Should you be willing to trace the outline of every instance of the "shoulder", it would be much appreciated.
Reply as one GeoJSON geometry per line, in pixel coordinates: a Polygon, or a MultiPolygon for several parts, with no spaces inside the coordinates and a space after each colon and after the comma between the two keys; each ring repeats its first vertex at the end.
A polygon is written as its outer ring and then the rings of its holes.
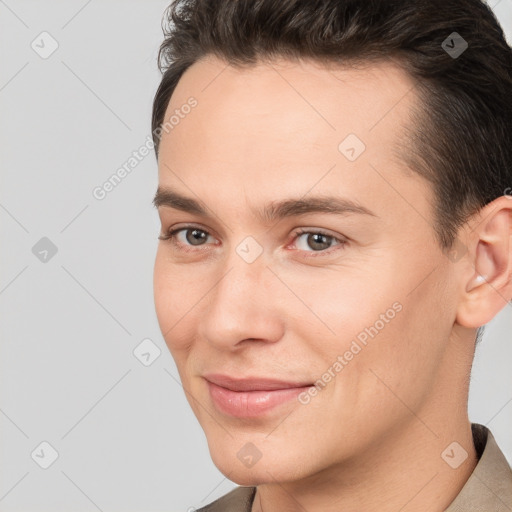
{"type": "Polygon", "coordinates": [[[247,487],[239,486],[213,502],[197,510],[196,512],[250,512],[251,510],[256,487],[247,487]]]}

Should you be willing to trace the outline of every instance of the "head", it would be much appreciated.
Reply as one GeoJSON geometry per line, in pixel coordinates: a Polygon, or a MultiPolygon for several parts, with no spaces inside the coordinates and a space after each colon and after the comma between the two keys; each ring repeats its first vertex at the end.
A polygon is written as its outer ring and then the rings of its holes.
{"type": "Polygon", "coordinates": [[[177,0],[169,7],[166,37],[159,52],[163,78],[154,100],[152,125],[159,172],[159,190],[155,199],[162,225],[154,272],[155,305],[161,330],[174,358],[189,402],[204,430],[214,463],[235,482],[245,484],[302,479],[334,464],[365,458],[382,440],[414,427],[410,409],[440,426],[456,405],[462,419],[465,415],[469,376],[477,331],[507,305],[512,295],[511,231],[512,141],[512,52],[493,13],[479,0],[371,2],[339,1],[233,1],[177,0]],[[250,377],[272,378],[305,386],[300,394],[262,413],[232,414],[218,406],[208,377],[221,374],[238,379],[250,377]],[[258,462],[246,464],[247,455],[258,462]]]}

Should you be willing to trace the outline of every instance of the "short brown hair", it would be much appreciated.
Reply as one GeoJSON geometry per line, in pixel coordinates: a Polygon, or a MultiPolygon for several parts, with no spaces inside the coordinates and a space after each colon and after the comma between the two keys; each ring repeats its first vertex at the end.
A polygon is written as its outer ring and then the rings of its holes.
{"type": "Polygon", "coordinates": [[[167,8],[163,26],[165,38],[159,50],[158,61],[163,77],[154,99],[152,118],[153,137],[157,158],[160,138],[157,134],[163,123],[166,109],[178,81],[187,68],[204,56],[213,55],[235,66],[248,66],[277,57],[308,59],[336,63],[396,60],[414,81],[422,107],[413,112],[413,129],[406,129],[403,140],[399,141],[400,154],[409,167],[431,182],[436,196],[434,227],[443,250],[452,247],[458,229],[470,216],[491,201],[505,194],[512,185],[512,51],[492,10],[479,0],[176,0],[167,8]],[[454,31],[463,38],[456,41],[468,43],[467,49],[457,56],[445,49],[454,46],[454,31]]]}

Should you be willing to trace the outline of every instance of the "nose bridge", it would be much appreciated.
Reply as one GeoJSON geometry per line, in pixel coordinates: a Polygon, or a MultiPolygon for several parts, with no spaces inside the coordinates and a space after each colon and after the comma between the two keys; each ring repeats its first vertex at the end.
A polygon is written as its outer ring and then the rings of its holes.
{"type": "Polygon", "coordinates": [[[213,290],[211,308],[223,308],[225,318],[230,313],[249,315],[254,306],[263,305],[258,301],[265,279],[266,268],[264,254],[255,257],[254,248],[245,241],[232,248],[226,260],[224,276],[218,283],[215,290],[213,290]]]}
{"type": "Polygon", "coordinates": [[[209,293],[207,304],[202,313],[202,333],[204,337],[213,343],[228,345],[250,338],[269,340],[274,339],[278,336],[280,331],[276,311],[272,307],[270,289],[265,285],[272,276],[270,271],[266,267],[267,262],[260,244],[254,239],[245,238],[236,246],[232,248],[225,261],[222,272],[209,293]]]}
{"type": "Polygon", "coordinates": [[[249,235],[244,237],[239,243],[230,247],[229,254],[226,256],[224,277],[218,284],[217,295],[221,296],[225,295],[227,300],[237,301],[240,305],[244,305],[247,300],[251,302],[253,298],[258,296],[262,289],[264,282],[269,278],[265,274],[269,272],[266,268],[267,260],[263,247],[254,237],[249,235]]]}

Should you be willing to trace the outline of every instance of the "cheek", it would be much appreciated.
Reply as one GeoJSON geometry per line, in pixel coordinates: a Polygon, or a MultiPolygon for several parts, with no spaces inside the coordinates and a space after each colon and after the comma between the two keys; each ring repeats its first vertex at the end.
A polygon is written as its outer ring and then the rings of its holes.
{"type": "Polygon", "coordinates": [[[201,295],[201,281],[193,278],[193,273],[186,272],[178,266],[167,261],[164,250],[158,249],[154,267],[153,284],[155,309],[161,332],[169,348],[173,352],[182,348],[188,342],[185,333],[187,326],[188,314],[201,295]]]}
{"type": "Polygon", "coordinates": [[[385,288],[389,283],[379,281],[379,273],[367,267],[365,273],[347,265],[336,269],[326,269],[312,268],[281,273],[285,282],[292,283],[291,287],[295,296],[290,296],[286,309],[286,316],[297,319],[290,326],[303,332],[297,334],[317,349],[319,354],[328,354],[330,358],[349,350],[351,342],[358,336],[362,343],[369,339],[375,329],[373,325],[377,322],[378,332],[386,326],[380,319],[379,315],[389,313],[385,320],[390,323],[397,313],[392,307],[397,296],[385,288]],[[296,297],[300,299],[301,303],[297,301],[296,297]]]}
{"type": "Polygon", "coordinates": [[[164,262],[164,258],[160,249],[158,249],[154,267],[153,280],[153,289],[155,308],[161,332],[166,333],[172,325],[173,308],[173,302],[172,283],[166,266],[164,262]]]}
{"type": "Polygon", "coordinates": [[[389,272],[372,272],[369,267],[364,275],[340,271],[329,279],[314,279],[310,276],[305,276],[295,283],[295,291],[302,296],[309,307],[324,323],[312,324],[303,320],[296,324],[302,332],[298,334],[310,344],[316,372],[322,380],[333,381],[332,390],[342,394],[349,389],[353,398],[366,396],[370,398],[376,385],[385,385],[377,379],[379,375],[390,387],[404,388],[406,393],[422,393],[421,388],[427,388],[436,372],[437,365],[443,356],[443,345],[442,340],[446,339],[450,326],[449,318],[439,314],[440,295],[438,287],[430,285],[421,286],[411,292],[420,280],[412,275],[398,283],[393,277],[400,274],[389,272]],[[312,335],[311,325],[316,325],[316,334],[312,335]]]}
{"type": "MultiPolygon", "coordinates": [[[[384,424],[409,413],[409,408],[416,411],[422,406],[438,380],[450,327],[450,318],[439,313],[439,303],[442,299],[433,288],[424,287],[410,294],[400,294],[392,309],[386,309],[387,301],[382,302],[381,308],[374,308],[371,313],[365,320],[366,324],[355,334],[351,334],[344,343],[352,345],[347,354],[351,359],[340,374],[342,378],[337,380],[334,389],[337,402],[352,405],[347,409],[354,411],[356,416],[362,420],[370,416],[379,419],[384,424]]],[[[397,295],[389,294],[392,299],[397,295]]]]}

